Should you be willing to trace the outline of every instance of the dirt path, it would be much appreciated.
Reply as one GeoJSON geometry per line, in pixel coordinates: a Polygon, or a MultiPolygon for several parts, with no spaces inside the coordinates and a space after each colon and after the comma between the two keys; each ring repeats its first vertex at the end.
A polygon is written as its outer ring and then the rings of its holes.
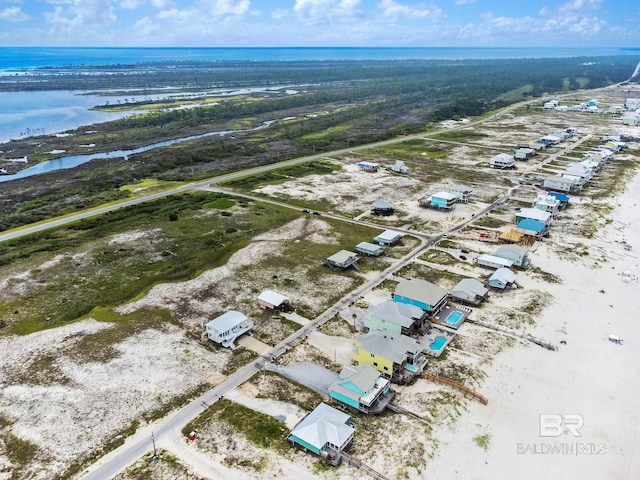
{"type": "Polygon", "coordinates": [[[244,335],[237,339],[236,343],[241,346],[255,352],[256,353],[261,356],[267,355],[273,347],[267,344],[262,342],[251,336],[247,335],[244,335]]]}

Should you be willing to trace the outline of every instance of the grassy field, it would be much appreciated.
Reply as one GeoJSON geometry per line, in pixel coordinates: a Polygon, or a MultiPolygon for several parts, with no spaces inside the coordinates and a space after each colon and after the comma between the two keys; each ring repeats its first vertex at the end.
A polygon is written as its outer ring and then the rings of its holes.
{"type": "Polygon", "coordinates": [[[264,448],[272,448],[278,451],[284,451],[289,449],[286,439],[288,430],[285,424],[270,416],[258,412],[223,398],[209,407],[195,419],[187,424],[182,430],[183,435],[188,436],[191,431],[201,432],[206,429],[209,423],[213,421],[218,421],[230,424],[239,435],[243,435],[251,442],[257,446],[264,448]]]}
{"type": "MultiPolygon", "coordinates": [[[[223,265],[231,255],[248,244],[254,236],[300,217],[299,213],[288,209],[241,199],[237,200],[221,194],[199,192],[173,196],[110,213],[16,241],[0,244],[0,275],[10,279],[0,304],[0,316],[3,320],[2,333],[25,334],[71,322],[89,316],[118,321],[129,320],[108,314],[112,308],[142,296],[155,284],[192,279],[202,271],[223,265]]],[[[273,271],[271,283],[274,289],[280,286],[303,288],[307,282],[322,282],[328,271],[321,261],[341,248],[351,248],[363,238],[371,238],[378,230],[356,225],[346,225],[331,218],[323,217],[333,231],[324,243],[292,241],[283,243],[279,255],[262,257],[255,264],[240,271],[240,275],[250,280],[259,272],[273,271]],[[302,273],[292,274],[287,265],[304,265],[302,273]]],[[[345,292],[339,289],[327,291],[320,307],[301,304],[299,313],[316,316],[322,307],[338,300],[345,292]]],[[[264,340],[275,343],[294,330],[283,323],[282,328],[264,340]]],[[[353,272],[330,272],[343,276],[348,285],[355,286],[364,281],[353,272]]],[[[365,259],[362,266],[367,270],[384,268],[388,263],[379,259],[365,259]]],[[[273,323],[270,318],[255,319],[266,325],[273,323]]]]}
{"type": "Polygon", "coordinates": [[[192,278],[205,269],[223,265],[231,254],[246,245],[250,237],[296,218],[296,213],[280,208],[265,208],[245,200],[232,214],[228,209],[236,202],[219,194],[195,193],[174,196],[121,210],[15,241],[0,244],[0,270],[6,275],[12,272],[23,272],[24,283],[13,286],[20,291],[21,295],[6,295],[0,306],[0,315],[6,322],[4,333],[24,334],[63,324],[84,317],[97,307],[113,307],[140,296],[155,284],[192,278]]]}

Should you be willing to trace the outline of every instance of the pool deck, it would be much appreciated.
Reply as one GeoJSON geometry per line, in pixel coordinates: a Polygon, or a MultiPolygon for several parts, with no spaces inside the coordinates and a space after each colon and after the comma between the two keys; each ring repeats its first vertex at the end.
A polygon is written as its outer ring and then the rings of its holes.
{"type": "Polygon", "coordinates": [[[428,328],[424,335],[419,337],[418,340],[419,344],[425,348],[425,352],[430,356],[439,357],[442,353],[448,344],[452,341],[456,334],[451,331],[447,331],[436,326],[434,325],[428,328]],[[436,350],[430,347],[431,343],[438,337],[444,337],[447,339],[440,348],[436,350]]]}
{"type": "Polygon", "coordinates": [[[433,319],[434,322],[448,327],[457,330],[471,313],[471,311],[469,308],[459,305],[450,304],[443,307],[433,319]],[[461,315],[459,319],[456,322],[452,323],[447,322],[446,319],[454,312],[459,312],[461,315]]]}

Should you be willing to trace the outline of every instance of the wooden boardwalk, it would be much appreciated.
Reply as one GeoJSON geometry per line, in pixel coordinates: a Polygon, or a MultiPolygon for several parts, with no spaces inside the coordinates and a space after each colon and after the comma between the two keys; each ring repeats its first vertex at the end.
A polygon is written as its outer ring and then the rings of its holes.
{"type": "Polygon", "coordinates": [[[348,465],[355,467],[364,472],[372,478],[379,480],[389,480],[388,478],[360,461],[352,457],[344,452],[341,452],[341,457],[344,462],[348,465]]]}
{"type": "Polygon", "coordinates": [[[442,384],[449,386],[471,396],[485,405],[489,404],[488,403],[488,399],[482,395],[463,385],[448,379],[434,375],[422,372],[422,376],[423,378],[442,384]]]}
{"type": "Polygon", "coordinates": [[[557,351],[558,347],[548,342],[543,341],[530,336],[518,333],[514,331],[501,326],[488,324],[480,321],[467,318],[466,321],[470,323],[474,324],[490,329],[507,334],[511,336],[523,339],[536,344],[542,347],[552,351],[557,351]]]}

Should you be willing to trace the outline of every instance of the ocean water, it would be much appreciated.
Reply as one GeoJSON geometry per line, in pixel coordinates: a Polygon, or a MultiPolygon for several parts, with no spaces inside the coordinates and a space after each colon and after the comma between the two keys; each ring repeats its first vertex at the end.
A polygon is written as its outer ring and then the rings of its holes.
{"type": "Polygon", "coordinates": [[[80,48],[58,47],[0,47],[0,70],[16,70],[40,67],[58,67],[70,65],[109,65],[170,61],[231,61],[341,60],[446,59],[456,60],[467,59],[551,58],[591,56],[605,56],[627,54],[635,54],[639,52],[619,48],[605,47],[430,47],[279,47],[175,48],[80,48]]]}

